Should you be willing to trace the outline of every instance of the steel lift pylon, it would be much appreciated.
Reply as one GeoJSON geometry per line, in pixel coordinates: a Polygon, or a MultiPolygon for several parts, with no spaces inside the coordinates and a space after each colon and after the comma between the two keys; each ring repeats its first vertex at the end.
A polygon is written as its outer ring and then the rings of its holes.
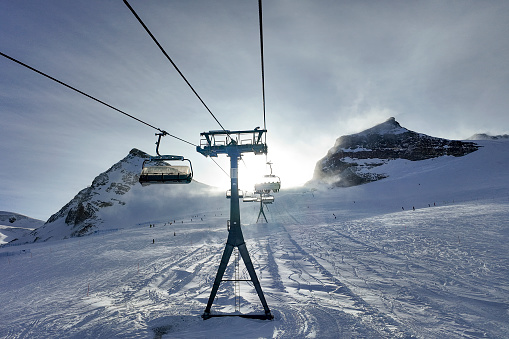
{"type": "Polygon", "coordinates": [[[264,199],[265,197],[269,195],[265,193],[260,191],[258,191],[254,192],[260,195],[259,199],[260,203],[260,208],[256,223],[258,223],[259,222],[261,218],[259,217],[263,216],[262,222],[263,220],[264,219],[266,223],[268,223],[264,210],[266,207],[267,209],[266,204],[271,204],[273,200],[273,198],[271,195],[270,198],[272,198],[272,200],[268,199],[264,199]]]}
{"type": "Polygon", "coordinates": [[[259,221],[262,215],[266,223],[268,223],[267,219],[264,212],[264,205],[262,199],[260,194],[260,208],[256,223],[259,221]]]}
{"type": "Polygon", "coordinates": [[[225,316],[238,316],[247,318],[266,319],[274,319],[268,306],[245,243],[241,227],[239,202],[238,187],[238,161],[243,153],[250,152],[257,154],[267,154],[267,147],[262,138],[266,130],[256,129],[255,130],[239,131],[229,131],[227,130],[204,132],[199,135],[204,137],[197,148],[198,152],[205,156],[215,157],[219,154],[227,154],[230,158],[231,167],[230,172],[231,183],[230,216],[227,241],[205,311],[202,316],[203,319],[208,319],[212,317],[225,316]],[[240,254],[264,309],[264,315],[240,314],[211,314],[211,308],[233,251],[236,246],[240,254]]]}

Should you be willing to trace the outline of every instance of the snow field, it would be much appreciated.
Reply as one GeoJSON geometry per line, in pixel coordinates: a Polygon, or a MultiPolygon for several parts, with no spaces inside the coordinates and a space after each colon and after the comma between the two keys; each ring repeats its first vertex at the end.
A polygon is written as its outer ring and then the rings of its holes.
{"type": "MultiPolygon", "coordinates": [[[[226,211],[204,213],[203,221],[188,215],[183,224],[164,221],[136,225],[87,237],[24,245],[15,247],[31,251],[26,254],[0,258],[1,284],[0,299],[2,303],[0,336],[9,338],[44,337],[134,337],[191,338],[228,336],[289,338],[300,337],[423,337],[504,337],[508,330],[507,314],[509,294],[507,285],[508,255],[507,247],[509,203],[503,198],[389,213],[381,215],[366,215],[356,208],[364,201],[351,202],[335,192],[294,192],[280,195],[266,212],[270,224],[254,224],[259,208],[257,204],[242,204],[243,230],[255,268],[275,320],[267,321],[232,318],[215,318],[205,321],[200,318],[208,298],[227,236],[225,221],[226,211]],[[354,208],[339,211],[341,203],[354,208]],[[225,334],[226,325],[232,328],[225,334]]],[[[213,307],[213,312],[234,313],[233,282],[223,282],[213,307]]],[[[262,313],[261,305],[251,283],[241,283],[241,313],[262,313]]],[[[233,266],[230,262],[225,278],[233,277],[233,266]]],[[[241,263],[241,278],[248,277],[241,263]]]]}

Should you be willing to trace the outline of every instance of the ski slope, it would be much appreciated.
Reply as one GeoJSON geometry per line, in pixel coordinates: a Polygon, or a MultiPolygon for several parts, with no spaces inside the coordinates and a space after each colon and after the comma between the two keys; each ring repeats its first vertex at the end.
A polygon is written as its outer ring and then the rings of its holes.
{"type": "MultiPolygon", "coordinates": [[[[241,214],[244,236],[263,290],[275,319],[271,321],[237,318],[201,320],[227,237],[228,200],[220,208],[198,203],[195,211],[168,208],[168,214],[142,223],[116,225],[90,236],[0,248],[0,338],[234,338],[485,338],[505,338],[509,332],[509,221],[509,176],[505,170],[509,162],[508,143],[486,141],[483,149],[461,158],[442,158],[421,162],[390,163],[380,169],[390,174],[389,179],[348,189],[306,188],[281,191],[267,211],[268,224],[255,223],[259,208],[257,204],[242,204],[241,214]]],[[[212,310],[217,313],[235,313],[233,282],[223,282],[212,310]]],[[[251,283],[241,283],[241,313],[264,313],[251,283]]],[[[234,266],[230,264],[225,278],[233,278],[234,266]]],[[[242,276],[247,279],[247,272],[241,267],[242,276]]]]}

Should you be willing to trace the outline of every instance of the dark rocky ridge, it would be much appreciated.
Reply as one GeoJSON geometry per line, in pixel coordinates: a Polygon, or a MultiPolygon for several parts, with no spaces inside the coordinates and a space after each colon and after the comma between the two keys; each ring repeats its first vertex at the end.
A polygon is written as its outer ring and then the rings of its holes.
{"type": "Polygon", "coordinates": [[[380,166],[393,159],[404,159],[412,161],[419,161],[447,155],[456,157],[463,156],[477,150],[479,146],[472,142],[468,142],[438,138],[414,132],[402,127],[393,117],[384,122],[360,133],[341,137],[337,139],[334,147],[329,150],[327,155],[316,163],[313,179],[326,182],[333,186],[347,187],[367,183],[385,178],[388,175],[370,172],[372,168],[380,166]]]}

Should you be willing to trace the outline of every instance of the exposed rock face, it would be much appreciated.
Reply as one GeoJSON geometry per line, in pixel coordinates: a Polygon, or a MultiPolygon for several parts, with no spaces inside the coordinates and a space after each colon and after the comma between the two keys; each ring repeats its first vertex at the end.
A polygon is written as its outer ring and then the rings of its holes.
{"type": "MultiPolygon", "coordinates": [[[[57,212],[50,217],[43,227],[51,227],[51,224],[60,222],[64,219],[66,225],[72,229],[71,237],[80,236],[87,234],[100,222],[97,213],[100,209],[110,207],[116,204],[126,205],[120,198],[125,194],[138,182],[138,173],[133,171],[141,168],[141,163],[150,156],[149,155],[137,149],[132,149],[126,157],[118,162],[105,172],[101,173],[95,178],[90,186],[82,190],[68,203],[57,212]]],[[[38,237],[39,230],[34,230],[31,235],[38,237]]]]}
{"type": "Polygon", "coordinates": [[[418,161],[447,155],[452,156],[462,156],[477,150],[479,146],[474,143],[437,138],[414,132],[402,127],[393,117],[384,122],[358,134],[343,136],[337,139],[334,147],[330,149],[327,155],[319,161],[316,165],[313,179],[326,182],[334,186],[348,187],[378,180],[385,178],[384,174],[369,172],[372,168],[380,166],[393,159],[405,159],[413,161],[418,161]]]}

